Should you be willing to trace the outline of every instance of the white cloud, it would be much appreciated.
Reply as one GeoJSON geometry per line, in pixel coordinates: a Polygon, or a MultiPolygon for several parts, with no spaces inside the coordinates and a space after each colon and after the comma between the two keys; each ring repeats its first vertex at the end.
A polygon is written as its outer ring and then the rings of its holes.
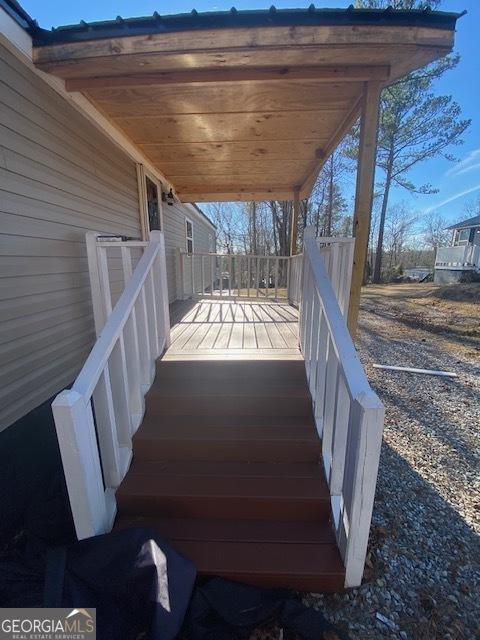
{"type": "Polygon", "coordinates": [[[480,184],[478,184],[473,187],[462,191],[434,205],[424,209],[423,214],[427,214],[434,210],[438,209],[449,203],[478,190],[480,190],[480,184]]]}
{"type": "Polygon", "coordinates": [[[471,171],[476,169],[480,169],[480,148],[479,148],[472,151],[467,155],[465,159],[459,162],[452,167],[446,172],[445,176],[457,176],[471,171]]]}

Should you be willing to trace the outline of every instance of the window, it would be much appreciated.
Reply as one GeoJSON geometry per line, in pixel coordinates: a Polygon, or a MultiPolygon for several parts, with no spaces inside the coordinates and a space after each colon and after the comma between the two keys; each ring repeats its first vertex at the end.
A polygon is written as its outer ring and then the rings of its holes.
{"type": "Polygon", "coordinates": [[[470,229],[468,228],[464,228],[466,229],[461,229],[457,230],[457,233],[455,243],[457,245],[461,245],[468,244],[470,236],[470,229]]]}
{"type": "Polygon", "coordinates": [[[210,253],[215,253],[215,237],[213,234],[209,234],[208,239],[209,237],[209,242],[208,244],[210,253]]]}
{"type": "Polygon", "coordinates": [[[150,178],[146,176],[146,186],[147,206],[149,229],[150,231],[157,230],[161,230],[160,207],[158,191],[158,187],[150,178]]]}
{"type": "Polygon", "coordinates": [[[189,254],[193,253],[193,225],[192,221],[186,218],[185,220],[186,242],[186,250],[189,254]]]}

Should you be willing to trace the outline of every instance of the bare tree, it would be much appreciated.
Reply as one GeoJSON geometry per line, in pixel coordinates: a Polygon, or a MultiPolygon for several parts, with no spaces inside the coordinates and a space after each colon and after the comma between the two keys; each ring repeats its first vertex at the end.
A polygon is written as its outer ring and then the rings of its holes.
{"type": "Polygon", "coordinates": [[[425,218],[423,228],[424,238],[425,244],[435,252],[437,251],[438,247],[445,246],[450,244],[451,232],[446,229],[448,223],[446,219],[436,212],[430,212],[425,218]]]}

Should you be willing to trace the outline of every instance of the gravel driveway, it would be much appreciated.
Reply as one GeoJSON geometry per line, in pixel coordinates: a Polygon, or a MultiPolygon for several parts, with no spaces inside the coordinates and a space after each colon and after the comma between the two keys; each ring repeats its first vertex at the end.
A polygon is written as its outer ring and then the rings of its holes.
{"type": "Polygon", "coordinates": [[[480,547],[479,543],[480,521],[479,465],[480,441],[480,344],[476,338],[428,331],[423,324],[417,328],[395,311],[395,303],[369,304],[368,295],[364,301],[360,324],[359,349],[371,383],[386,406],[386,420],[366,575],[363,587],[340,596],[306,595],[306,602],[319,608],[353,639],[390,638],[425,640],[473,639],[480,637],[480,547]],[[372,363],[391,364],[454,371],[459,378],[443,378],[373,369],[372,363]]]}

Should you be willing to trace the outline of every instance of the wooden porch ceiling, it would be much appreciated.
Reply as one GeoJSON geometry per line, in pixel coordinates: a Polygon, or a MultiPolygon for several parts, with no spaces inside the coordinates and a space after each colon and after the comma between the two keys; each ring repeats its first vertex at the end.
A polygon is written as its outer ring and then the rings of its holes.
{"type": "Polygon", "coordinates": [[[358,115],[367,82],[387,84],[406,73],[448,53],[453,46],[453,30],[418,26],[288,26],[209,29],[158,33],[52,44],[34,47],[34,62],[39,69],[65,79],[67,90],[81,92],[137,145],[172,185],[178,196],[183,202],[292,199],[296,190],[302,198],[309,195],[324,160],[348,130],[358,115]]]}

